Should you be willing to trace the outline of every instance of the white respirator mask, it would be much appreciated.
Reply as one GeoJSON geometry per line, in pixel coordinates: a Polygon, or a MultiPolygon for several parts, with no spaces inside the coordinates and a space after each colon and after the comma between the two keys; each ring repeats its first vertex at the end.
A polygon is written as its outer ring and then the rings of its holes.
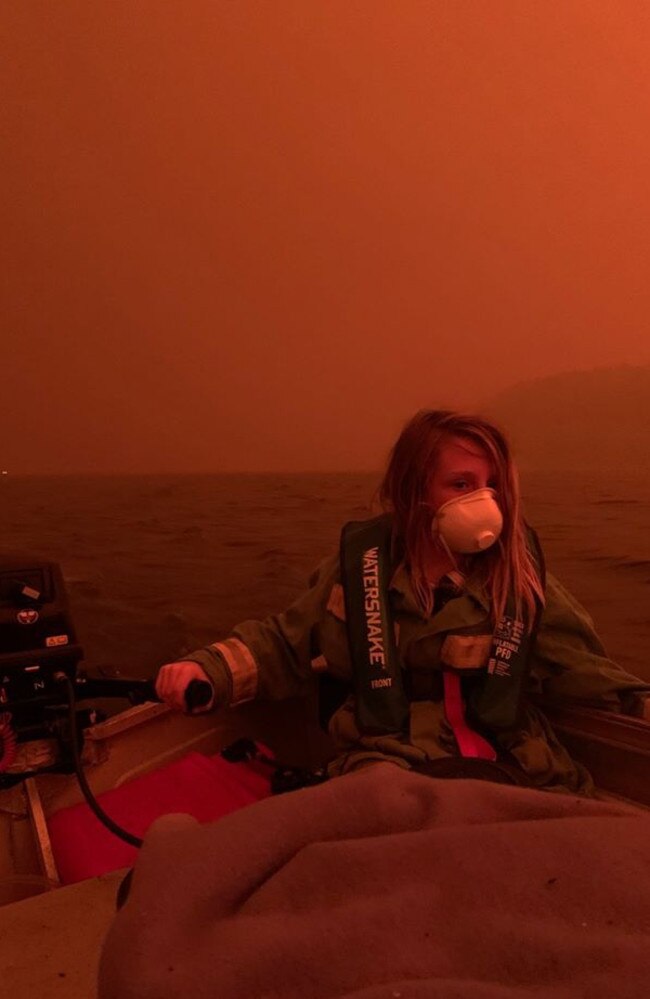
{"type": "Polygon", "coordinates": [[[434,539],[440,538],[449,551],[461,554],[474,554],[485,550],[494,544],[500,535],[503,525],[503,518],[495,497],[495,491],[489,488],[483,488],[447,501],[438,509],[434,518],[432,530],[434,539]]]}

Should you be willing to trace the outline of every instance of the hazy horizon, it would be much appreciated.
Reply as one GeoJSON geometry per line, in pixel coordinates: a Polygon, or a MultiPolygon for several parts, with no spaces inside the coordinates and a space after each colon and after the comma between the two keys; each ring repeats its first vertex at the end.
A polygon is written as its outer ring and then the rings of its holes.
{"type": "MultiPolygon", "coordinates": [[[[633,476],[639,468],[650,474],[650,366],[629,366],[575,371],[513,384],[488,402],[471,410],[494,421],[507,434],[520,472],[596,472],[606,466],[623,474],[627,468],[633,476]],[[593,447],[596,434],[598,447],[593,447]]],[[[66,471],[27,471],[1,470],[1,479],[16,478],[123,476],[167,477],[180,476],[255,476],[382,475],[393,441],[386,440],[383,454],[375,467],[317,467],[221,468],[213,467],[177,468],[169,467],[130,469],[118,468],[73,468],[66,471]]]]}

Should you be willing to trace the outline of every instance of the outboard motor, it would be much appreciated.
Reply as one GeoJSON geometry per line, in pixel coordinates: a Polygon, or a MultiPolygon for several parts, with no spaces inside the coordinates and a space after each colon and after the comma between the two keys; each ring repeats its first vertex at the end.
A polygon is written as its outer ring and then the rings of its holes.
{"type": "Polygon", "coordinates": [[[127,697],[133,704],[156,698],[152,681],[89,677],[78,668],[84,656],[73,623],[62,573],[59,565],[53,561],[17,554],[0,556],[0,788],[9,786],[37,772],[72,773],[75,769],[76,746],[83,741],[83,729],[106,716],[91,707],[78,708],[76,702],[101,697],[127,697]],[[50,753],[30,753],[26,743],[48,739],[50,753]]]}
{"type": "Polygon", "coordinates": [[[30,702],[37,704],[57,690],[53,677],[56,672],[62,671],[73,680],[84,653],[78,643],[70,612],[62,573],[57,563],[36,559],[32,556],[0,557],[0,705],[12,702],[15,708],[26,708],[30,702]]]}

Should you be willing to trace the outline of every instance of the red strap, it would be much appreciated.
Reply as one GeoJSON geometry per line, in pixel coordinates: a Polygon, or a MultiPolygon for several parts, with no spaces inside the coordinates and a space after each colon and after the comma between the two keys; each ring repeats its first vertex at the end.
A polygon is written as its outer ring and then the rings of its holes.
{"type": "Polygon", "coordinates": [[[456,739],[462,757],[476,757],[496,761],[497,755],[493,747],[477,733],[470,729],[464,717],[464,708],[461,694],[460,677],[457,673],[446,670],[443,673],[445,714],[456,739]]]}

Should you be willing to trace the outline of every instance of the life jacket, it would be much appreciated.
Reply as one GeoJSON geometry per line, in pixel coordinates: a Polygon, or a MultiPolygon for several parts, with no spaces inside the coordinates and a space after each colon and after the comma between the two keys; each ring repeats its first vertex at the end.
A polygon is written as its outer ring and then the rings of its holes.
{"type": "MultiPolygon", "coordinates": [[[[342,585],[344,591],[348,640],[354,680],[357,725],[363,734],[407,734],[410,710],[404,683],[404,671],[399,657],[388,591],[394,567],[391,563],[392,520],[390,516],[382,515],[369,521],[347,523],[342,530],[340,556],[342,585]]],[[[514,595],[510,593],[507,599],[504,613],[494,630],[486,669],[472,685],[467,698],[467,714],[472,723],[488,732],[495,732],[515,727],[518,721],[529,668],[529,654],[534,642],[542,609],[538,600],[531,630],[526,628],[526,622],[516,619],[514,595]]],[[[536,531],[526,525],[528,546],[543,588],[545,584],[545,562],[536,531]]]]}

